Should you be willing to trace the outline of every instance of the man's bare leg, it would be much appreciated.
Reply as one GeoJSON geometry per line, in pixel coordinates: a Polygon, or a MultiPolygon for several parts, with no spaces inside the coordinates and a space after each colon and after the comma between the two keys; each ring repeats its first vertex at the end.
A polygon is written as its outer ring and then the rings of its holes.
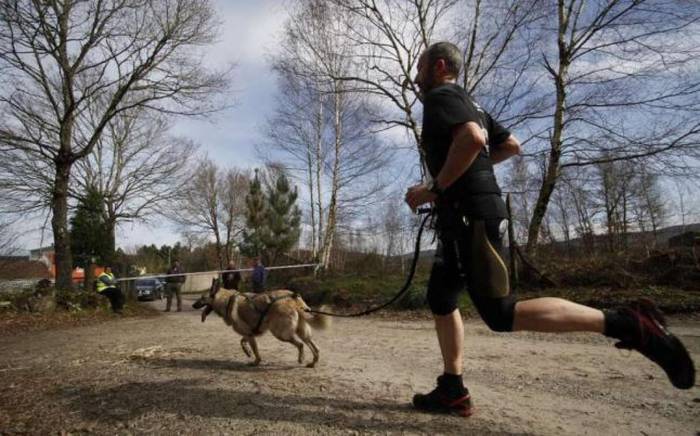
{"type": "Polygon", "coordinates": [[[463,323],[459,309],[455,309],[453,312],[447,315],[434,315],[435,326],[444,363],[444,372],[450,374],[461,375],[463,371],[464,330],[463,323]]]}
{"type": "Polygon", "coordinates": [[[513,331],[562,332],[585,331],[589,332],[604,333],[605,327],[604,315],[602,311],[566,300],[558,298],[545,297],[516,302],[513,331]]]}
{"type": "Polygon", "coordinates": [[[438,377],[437,386],[434,390],[426,394],[416,394],[413,398],[413,406],[421,410],[455,414],[465,417],[472,415],[472,404],[468,389],[464,386],[462,378],[463,365],[464,329],[459,308],[446,315],[434,315],[436,330],[444,364],[444,373],[438,377]]]}
{"type": "Polygon", "coordinates": [[[513,331],[563,332],[584,331],[601,333],[620,341],[615,345],[619,348],[636,350],[657,364],[665,371],[673,385],[680,389],[689,389],[695,385],[695,371],[694,364],[687,350],[680,340],[667,330],[663,316],[651,301],[642,299],[615,311],[608,311],[605,315],[602,311],[558,298],[537,298],[516,303],[515,308],[513,331]]]}

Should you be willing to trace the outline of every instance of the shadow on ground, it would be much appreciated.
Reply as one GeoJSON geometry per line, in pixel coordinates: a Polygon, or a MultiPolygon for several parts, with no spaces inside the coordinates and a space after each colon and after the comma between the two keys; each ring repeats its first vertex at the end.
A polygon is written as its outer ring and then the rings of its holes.
{"type": "Polygon", "coordinates": [[[107,425],[116,425],[149,414],[165,413],[206,418],[224,418],[249,422],[259,420],[260,424],[280,421],[317,426],[330,426],[341,430],[384,431],[405,431],[433,433],[505,434],[493,431],[493,423],[440,416],[421,423],[408,404],[399,404],[378,399],[364,401],[322,396],[284,393],[274,394],[251,391],[208,387],[206,381],[189,379],[139,383],[128,383],[104,389],[81,387],[57,394],[69,402],[69,408],[80,413],[85,420],[97,421],[107,425]]]}
{"type": "Polygon", "coordinates": [[[304,368],[303,364],[293,365],[280,365],[262,362],[259,366],[252,366],[249,362],[233,361],[229,359],[185,359],[179,358],[175,359],[169,358],[148,358],[139,360],[151,366],[162,368],[183,368],[208,371],[215,370],[249,372],[258,372],[285,371],[304,368]]]}

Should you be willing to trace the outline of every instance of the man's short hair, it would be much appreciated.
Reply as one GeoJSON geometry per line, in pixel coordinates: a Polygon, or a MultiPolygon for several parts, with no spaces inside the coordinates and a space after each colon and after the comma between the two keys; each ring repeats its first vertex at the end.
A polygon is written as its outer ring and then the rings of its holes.
{"type": "Polygon", "coordinates": [[[426,50],[426,61],[432,66],[439,59],[444,59],[448,73],[457,77],[460,71],[463,63],[463,58],[460,49],[455,45],[449,42],[441,41],[430,45],[426,50]]]}

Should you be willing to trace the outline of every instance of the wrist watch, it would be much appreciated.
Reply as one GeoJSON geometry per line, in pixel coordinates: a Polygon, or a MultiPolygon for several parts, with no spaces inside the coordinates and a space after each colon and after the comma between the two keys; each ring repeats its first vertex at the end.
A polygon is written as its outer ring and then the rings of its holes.
{"type": "Polygon", "coordinates": [[[428,186],[428,190],[433,193],[437,195],[438,197],[440,196],[444,193],[444,189],[440,188],[436,179],[433,179],[428,186]]]}

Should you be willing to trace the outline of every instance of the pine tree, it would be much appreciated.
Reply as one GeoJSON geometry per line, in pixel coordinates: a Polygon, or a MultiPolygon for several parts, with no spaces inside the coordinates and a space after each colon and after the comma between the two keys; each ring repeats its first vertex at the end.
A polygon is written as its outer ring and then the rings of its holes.
{"type": "Polygon", "coordinates": [[[71,250],[73,254],[74,266],[87,267],[92,259],[99,264],[108,264],[113,261],[114,253],[111,247],[109,229],[106,222],[104,207],[105,203],[102,195],[96,188],[88,188],[88,192],[81,200],[74,215],[70,221],[71,250]]]}
{"type": "Polygon", "coordinates": [[[251,182],[248,195],[246,195],[246,228],[243,232],[243,238],[240,248],[242,254],[249,257],[264,256],[263,232],[264,234],[266,221],[266,200],[262,190],[257,168],[254,178],[251,182]]]}
{"type": "Polygon", "coordinates": [[[301,210],[296,206],[297,192],[296,188],[292,191],[288,181],[284,174],[280,174],[274,185],[268,188],[267,197],[267,212],[265,216],[265,226],[262,235],[262,240],[269,261],[272,265],[278,260],[279,256],[291,249],[298,242],[300,235],[301,210]]]}

